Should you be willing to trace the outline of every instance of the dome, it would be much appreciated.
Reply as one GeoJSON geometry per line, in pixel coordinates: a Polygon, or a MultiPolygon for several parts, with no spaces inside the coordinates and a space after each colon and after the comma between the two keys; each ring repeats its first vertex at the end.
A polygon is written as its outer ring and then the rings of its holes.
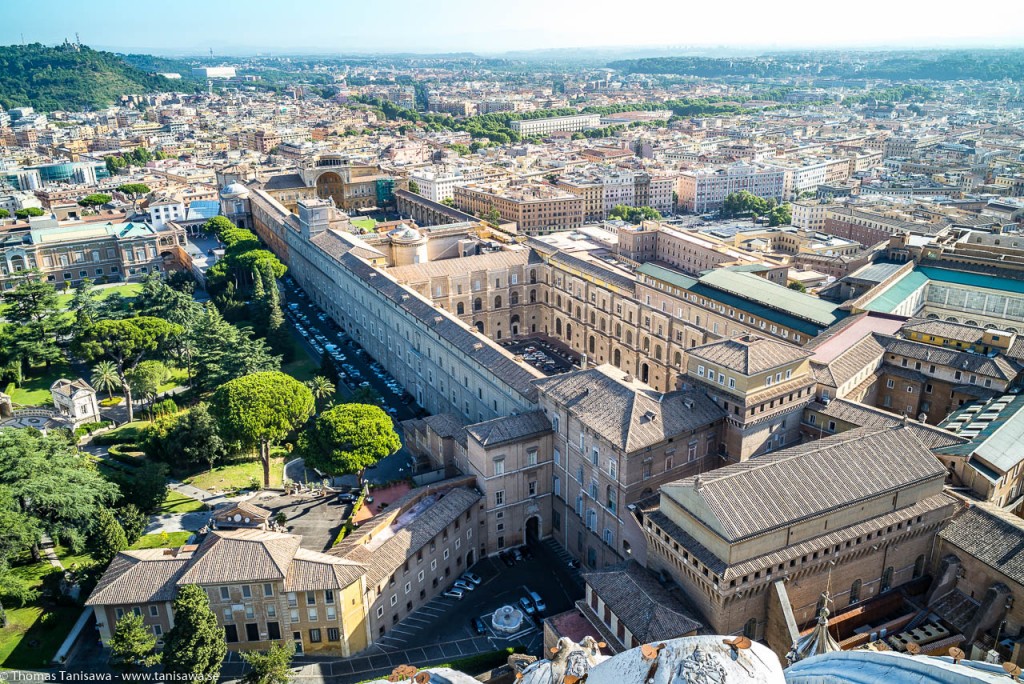
{"type": "Polygon", "coordinates": [[[220,193],[221,198],[226,199],[244,199],[248,197],[249,191],[246,186],[236,181],[224,187],[220,193]]]}
{"type": "Polygon", "coordinates": [[[388,233],[388,234],[393,240],[406,241],[406,242],[419,240],[422,237],[419,232],[404,223],[401,223],[395,228],[388,233]]]}

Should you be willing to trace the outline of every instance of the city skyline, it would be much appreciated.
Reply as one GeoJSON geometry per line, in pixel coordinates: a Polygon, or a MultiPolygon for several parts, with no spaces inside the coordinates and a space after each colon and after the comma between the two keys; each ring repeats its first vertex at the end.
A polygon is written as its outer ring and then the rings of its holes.
{"type": "Polygon", "coordinates": [[[80,36],[83,43],[98,49],[151,54],[237,56],[263,54],[370,54],[475,52],[483,55],[555,49],[657,49],[669,53],[710,49],[756,51],[844,48],[864,49],[1016,47],[1024,20],[1008,1],[995,2],[991,14],[1002,20],[971,25],[948,21],[940,14],[924,14],[911,4],[870,0],[842,17],[806,0],[790,0],[782,5],[740,2],[725,21],[717,6],[680,7],[665,0],[641,0],[631,6],[631,17],[616,17],[601,7],[574,1],[553,4],[532,0],[517,3],[515,11],[454,0],[427,5],[395,0],[393,19],[382,31],[366,31],[379,18],[377,6],[346,2],[328,4],[314,0],[300,0],[285,7],[269,2],[180,3],[181,12],[170,14],[159,8],[116,0],[104,4],[105,12],[81,12],[77,4],[62,0],[34,5],[10,4],[0,8],[0,43],[58,43],[80,36]],[[841,19],[843,35],[837,35],[833,23],[841,19]],[[649,21],[659,15],[668,21],[649,21]],[[224,31],[226,25],[240,30],[224,31]]]}

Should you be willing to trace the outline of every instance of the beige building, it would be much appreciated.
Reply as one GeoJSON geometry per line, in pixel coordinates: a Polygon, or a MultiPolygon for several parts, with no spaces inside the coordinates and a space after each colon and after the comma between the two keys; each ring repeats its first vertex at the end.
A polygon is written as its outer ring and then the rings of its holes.
{"type": "Polygon", "coordinates": [[[186,243],[185,231],[172,222],[156,228],[146,223],[124,223],[73,221],[59,222],[51,218],[41,217],[31,220],[27,226],[15,226],[0,231],[0,290],[13,289],[20,278],[19,273],[38,269],[46,280],[58,287],[76,285],[86,278],[99,282],[139,281],[151,273],[163,273],[168,266],[178,261],[186,243]]]}
{"type": "Polygon", "coordinates": [[[584,222],[584,198],[549,185],[537,184],[513,185],[481,184],[468,184],[454,187],[454,202],[462,210],[473,215],[482,216],[492,211],[497,211],[502,221],[514,222],[519,233],[525,235],[539,235],[564,230],[570,230],[581,227],[584,222]]]}
{"type": "Polygon", "coordinates": [[[179,587],[192,584],[204,588],[231,650],[266,649],[269,642],[294,642],[298,653],[319,653],[348,656],[364,649],[371,641],[363,588],[364,566],[301,548],[299,536],[254,529],[210,532],[200,545],[187,545],[177,549],[155,549],[123,551],[115,557],[85,604],[95,608],[101,640],[108,646],[119,619],[131,612],[139,615],[158,640],[174,626],[172,603],[179,587]]]}
{"type": "Polygon", "coordinates": [[[867,600],[924,574],[937,531],[955,510],[955,500],[942,492],[946,471],[914,433],[899,426],[890,428],[861,428],[665,485],[658,498],[638,509],[637,516],[648,542],[648,567],[669,573],[697,605],[712,630],[721,634],[740,634],[765,641],[782,658],[796,639],[791,625],[805,625],[817,616],[820,594],[829,590],[836,611],[867,600]]]}

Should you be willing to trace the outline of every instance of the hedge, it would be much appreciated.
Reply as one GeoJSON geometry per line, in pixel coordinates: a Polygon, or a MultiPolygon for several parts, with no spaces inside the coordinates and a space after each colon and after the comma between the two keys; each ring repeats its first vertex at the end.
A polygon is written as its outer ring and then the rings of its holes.
{"type": "Polygon", "coordinates": [[[145,454],[140,451],[136,445],[132,444],[126,444],[122,445],[114,445],[108,448],[108,455],[114,460],[125,465],[136,466],[140,465],[140,460],[145,459],[145,454]]]}

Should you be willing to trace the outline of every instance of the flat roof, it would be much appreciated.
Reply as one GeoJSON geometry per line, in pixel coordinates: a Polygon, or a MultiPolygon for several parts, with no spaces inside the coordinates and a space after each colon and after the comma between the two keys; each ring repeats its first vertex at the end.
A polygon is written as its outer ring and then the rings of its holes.
{"type": "Polygon", "coordinates": [[[915,291],[929,282],[929,278],[921,272],[915,270],[908,273],[886,289],[881,295],[876,297],[866,305],[865,309],[882,313],[890,313],[900,305],[915,291]]]}

